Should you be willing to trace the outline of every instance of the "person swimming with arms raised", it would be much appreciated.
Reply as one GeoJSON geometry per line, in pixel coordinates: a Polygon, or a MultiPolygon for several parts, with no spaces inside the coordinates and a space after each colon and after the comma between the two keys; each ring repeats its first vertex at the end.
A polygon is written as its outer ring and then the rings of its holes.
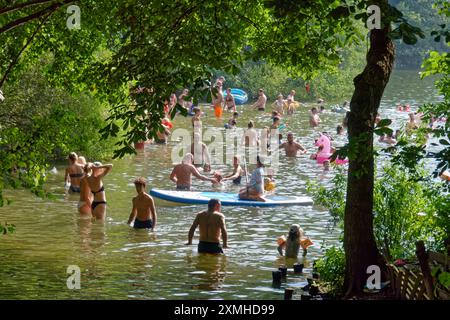
{"type": "Polygon", "coordinates": [[[148,194],[145,191],[147,183],[144,178],[137,178],[134,182],[136,190],[138,195],[132,199],[132,210],[129,217],[127,224],[129,225],[134,222],[133,227],[136,229],[145,229],[143,228],[154,230],[156,226],[157,222],[157,215],[155,206],[153,198],[148,194]]]}

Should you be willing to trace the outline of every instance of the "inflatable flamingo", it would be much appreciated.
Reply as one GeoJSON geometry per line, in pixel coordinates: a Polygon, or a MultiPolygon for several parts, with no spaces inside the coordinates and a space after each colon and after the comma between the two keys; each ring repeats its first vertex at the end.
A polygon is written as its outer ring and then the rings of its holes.
{"type": "MultiPolygon", "coordinates": [[[[331,154],[332,156],[331,149],[331,142],[328,136],[321,134],[320,138],[316,141],[315,146],[320,147],[321,147],[321,149],[317,154],[316,160],[318,164],[323,164],[325,161],[330,160],[331,154]]],[[[344,161],[338,158],[333,162],[336,164],[344,164],[348,163],[348,160],[344,159],[344,161]]]]}

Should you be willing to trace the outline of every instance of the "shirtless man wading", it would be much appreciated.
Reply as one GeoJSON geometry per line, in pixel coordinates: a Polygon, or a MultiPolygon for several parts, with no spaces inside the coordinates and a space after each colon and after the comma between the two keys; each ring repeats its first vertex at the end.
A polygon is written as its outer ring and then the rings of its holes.
{"type": "Polygon", "coordinates": [[[267,98],[265,94],[263,89],[259,89],[258,94],[258,100],[252,105],[253,109],[256,109],[260,111],[264,111],[266,106],[267,98]]]}
{"type": "Polygon", "coordinates": [[[198,253],[212,253],[214,254],[223,253],[222,247],[220,245],[220,238],[222,235],[223,244],[223,248],[228,248],[227,243],[228,234],[226,228],[224,215],[220,212],[221,208],[220,200],[216,199],[210,199],[208,205],[208,209],[197,214],[197,215],[188,233],[188,241],[185,245],[191,245],[194,234],[198,225],[200,228],[200,237],[198,245],[198,253]]]}
{"type": "Polygon", "coordinates": [[[200,174],[193,164],[193,156],[191,153],[187,153],[183,159],[181,164],[176,165],[173,170],[170,176],[170,180],[171,180],[177,184],[177,190],[189,191],[191,187],[192,181],[192,174],[199,179],[205,181],[209,181],[213,183],[217,183],[217,180],[213,178],[209,178],[200,174]]]}
{"type": "Polygon", "coordinates": [[[292,132],[287,133],[287,142],[282,143],[279,148],[280,149],[284,149],[287,157],[296,157],[299,150],[300,150],[304,153],[306,153],[307,152],[305,148],[301,145],[298,143],[294,141],[294,136],[292,132]]]}

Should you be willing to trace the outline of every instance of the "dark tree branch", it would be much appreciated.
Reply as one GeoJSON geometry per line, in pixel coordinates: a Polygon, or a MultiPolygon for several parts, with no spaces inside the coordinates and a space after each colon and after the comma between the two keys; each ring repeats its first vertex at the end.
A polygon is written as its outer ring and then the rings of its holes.
{"type": "Polygon", "coordinates": [[[53,2],[56,0],[35,0],[27,2],[17,4],[7,7],[5,7],[0,9],[0,15],[7,13],[13,12],[24,8],[47,3],[53,2]]]}
{"type": "Polygon", "coordinates": [[[31,36],[32,37],[29,37],[27,41],[20,51],[19,51],[17,55],[9,65],[8,68],[5,73],[0,82],[0,88],[2,87],[12,69],[17,63],[21,55],[28,46],[32,41],[41,28],[45,23],[48,19],[56,10],[50,12],[45,16],[44,17],[35,30],[31,36]]]}
{"type": "Polygon", "coordinates": [[[47,13],[52,12],[57,10],[61,7],[69,3],[74,2],[74,0],[66,0],[59,2],[51,5],[46,8],[41,10],[22,18],[20,18],[11,22],[0,28],[0,34],[4,33],[15,28],[24,24],[32,20],[38,19],[41,17],[45,16],[47,13]]]}

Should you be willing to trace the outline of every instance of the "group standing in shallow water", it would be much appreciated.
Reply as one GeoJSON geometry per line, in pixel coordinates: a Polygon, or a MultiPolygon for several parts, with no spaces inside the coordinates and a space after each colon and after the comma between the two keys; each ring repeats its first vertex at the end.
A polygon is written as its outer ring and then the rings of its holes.
{"type": "MultiPolygon", "coordinates": [[[[213,172],[213,177],[201,174],[196,166],[203,167],[203,173],[211,172],[210,158],[208,147],[201,142],[202,128],[202,113],[200,108],[193,106],[187,89],[182,92],[178,100],[181,104],[192,112],[193,143],[180,164],[175,165],[169,178],[176,184],[176,189],[186,191],[192,189],[192,175],[201,180],[210,181],[214,186],[230,179],[235,185],[240,185],[244,176],[246,180],[245,187],[239,191],[239,198],[243,200],[265,201],[265,191],[274,191],[275,185],[273,178],[274,173],[265,174],[265,157],[258,155],[256,166],[248,180],[247,170],[241,167],[239,155],[233,157],[233,172],[223,175],[217,171],[213,172]],[[197,143],[201,148],[196,148],[197,143]],[[194,159],[199,158],[199,163],[194,159]]],[[[65,180],[69,192],[80,194],[78,209],[82,217],[92,217],[104,221],[107,204],[103,179],[111,170],[113,165],[103,165],[97,162],[89,163],[72,152],[69,156],[69,166],[66,171],[65,180]]],[[[219,242],[223,239],[223,248],[227,247],[227,234],[224,215],[220,211],[220,201],[213,198],[207,210],[199,213],[194,221],[188,234],[188,244],[192,244],[192,239],[197,227],[200,227],[200,239],[198,252],[218,253],[222,252],[219,242]]],[[[241,143],[248,147],[266,146],[270,150],[271,129],[281,131],[289,125],[283,121],[284,114],[293,115],[296,104],[295,93],[293,89],[285,101],[280,93],[273,105],[272,124],[259,136],[253,121],[249,122],[241,143]]],[[[157,215],[154,200],[146,191],[146,181],[142,178],[137,178],[134,182],[137,194],[132,200],[132,208],[127,223],[137,229],[154,229],[157,224],[157,215]]],[[[219,79],[215,85],[218,93],[213,101],[216,116],[221,117],[223,109],[233,113],[225,128],[235,129],[239,115],[230,88],[225,99],[222,94],[223,79],[219,79]]],[[[288,235],[278,247],[281,256],[286,249],[286,256],[297,256],[299,248],[303,248],[305,255],[309,242],[302,229],[294,224],[288,235]]],[[[324,170],[329,170],[331,161],[329,157],[334,150],[331,146],[332,138],[326,133],[320,133],[316,143],[318,151],[311,156],[324,166],[324,170]]],[[[306,148],[296,141],[292,132],[288,132],[285,141],[279,132],[279,149],[284,151],[286,157],[297,157],[299,152],[306,153],[306,148]]],[[[321,99],[316,107],[311,108],[309,121],[310,127],[314,129],[320,126],[321,122],[319,115],[326,110],[321,99]]],[[[263,112],[266,107],[267,97],[261,88],[258,99],[253,108],[263,112]]],[[[167,116],[178,102],[174,93],[163,107],[167,116]]],[[[343,121],[337,128],[337,135],[343,135],[347,126],[349,113],[347,112],[343,121]]],[[[414,131],[417,127],[415,114],[411,114],[407,129],[414,131]]],[[[395,136],[387,135],[379,140],[385,143],[395,144],[395,136]]],[[[163,121],[164,128],[173,129],[170,121],[167,117],[163,121]]],[[[162,132],[164,136],[160,139],[166,142],[168,133],[162,132]]],[[[377,115],[376,123],[382,118],[377,115]]]]}
{"type": "Polygon", "coordinates": [[[79,157],[73,152],[69,154],[69,167],[66,169],[65,180],[66,187],[70,193],[79,193],[78,211],[82,217],[90,218],[94,218],[98,220],[104,220],[106,212],[106,198],[104,185],[102,179],[109,173],[113,166],[112,164],[103,165],[99,162],[90,163],[86,163],[84,157],[79,157]]]}

